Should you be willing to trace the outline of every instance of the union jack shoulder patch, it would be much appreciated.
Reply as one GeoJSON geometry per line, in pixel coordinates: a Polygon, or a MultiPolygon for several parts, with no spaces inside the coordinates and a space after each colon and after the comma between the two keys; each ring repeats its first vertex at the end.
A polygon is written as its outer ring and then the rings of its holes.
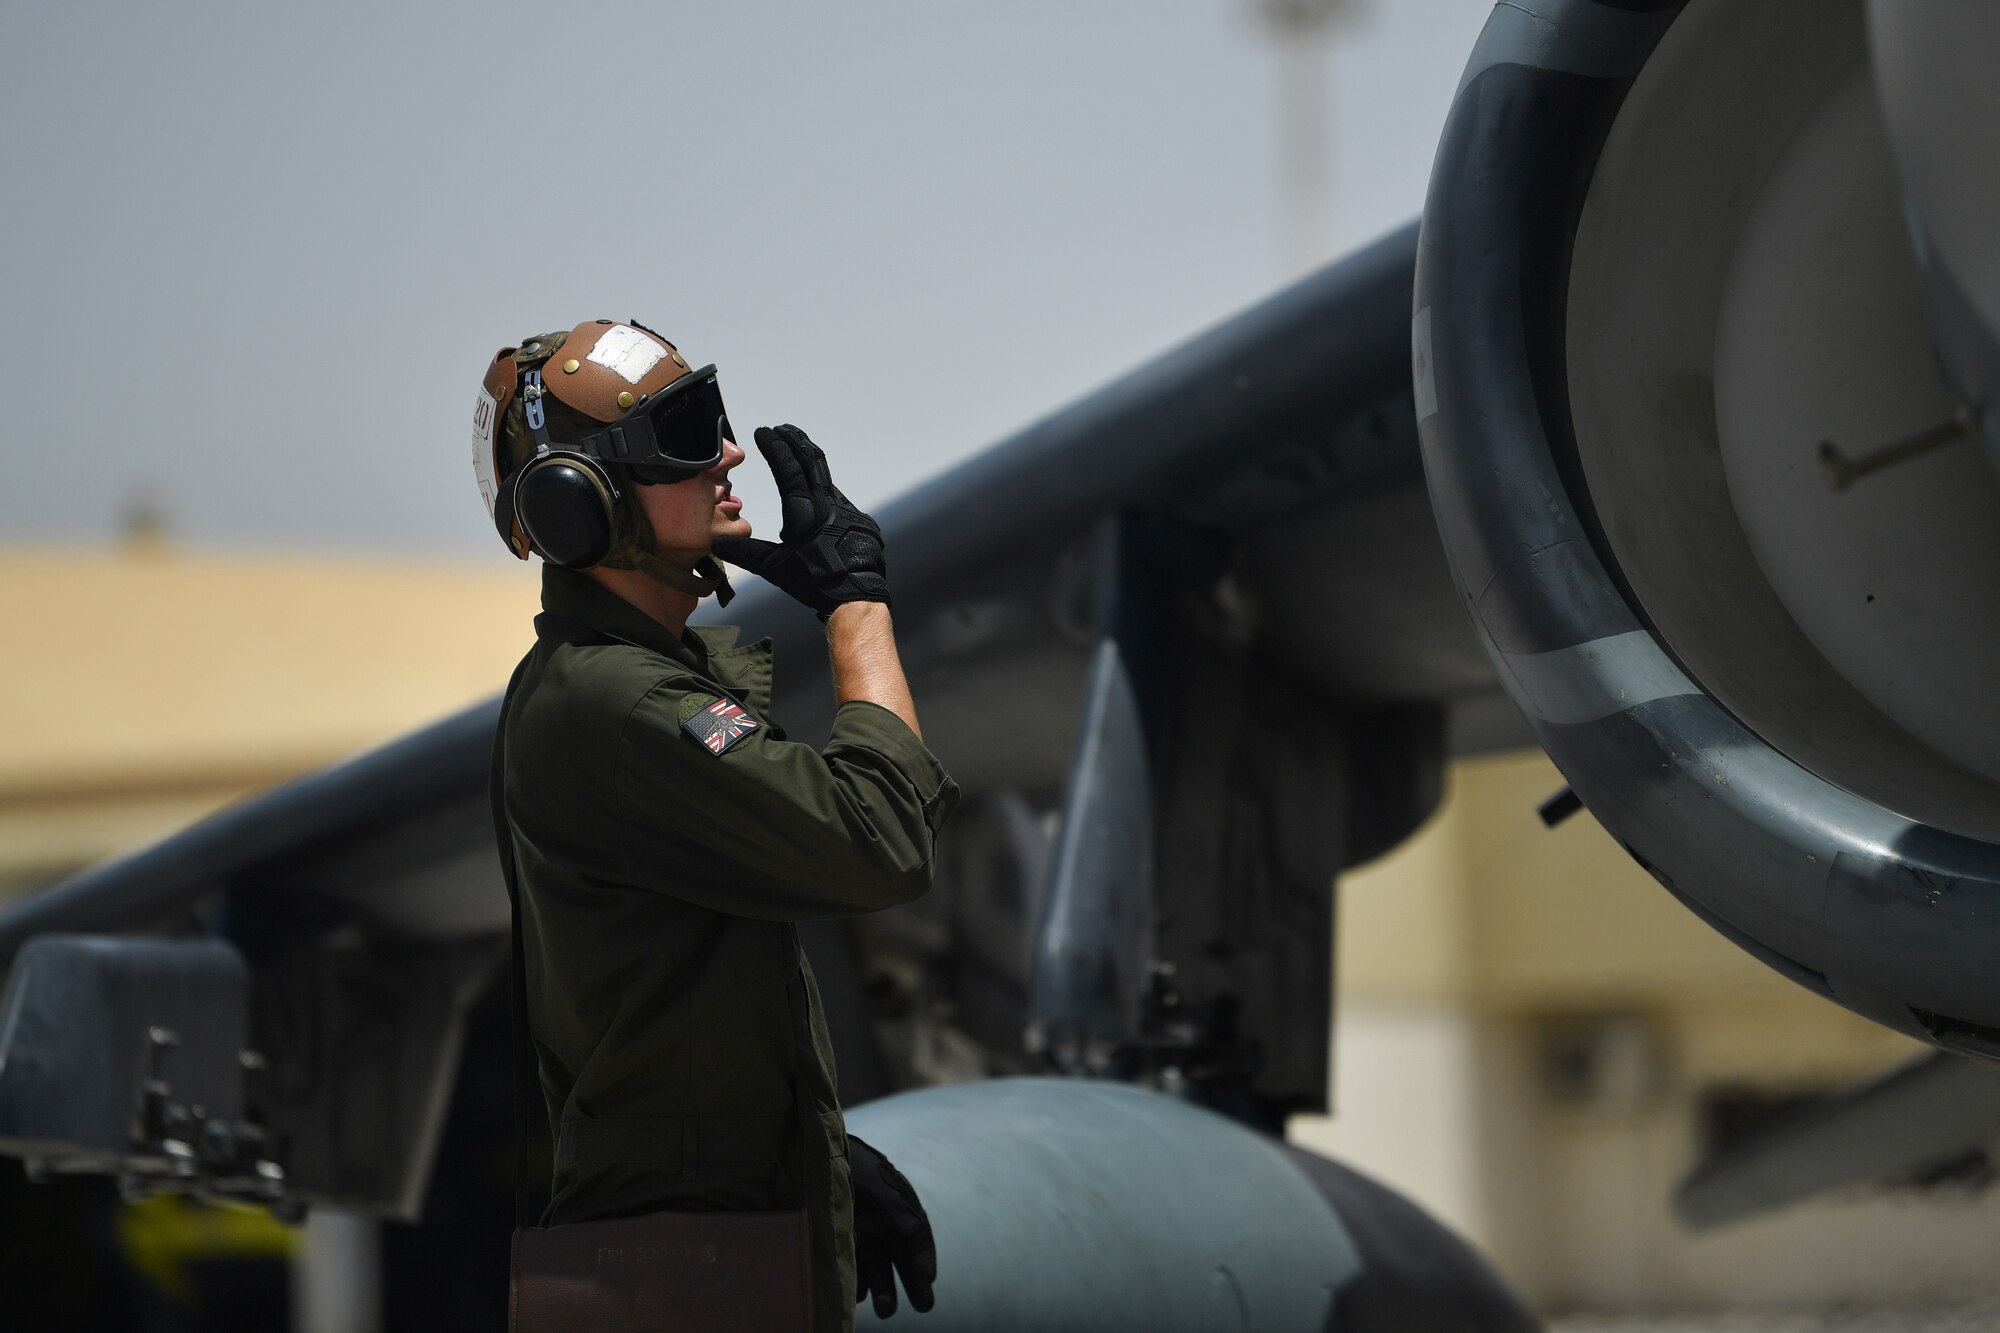
{"type": "Polygon", "coordinates": [[[739,705],[726,698],[720,698],[694,712],[682,722],[682,731],[718,757],[762,725],[739,705]]]}

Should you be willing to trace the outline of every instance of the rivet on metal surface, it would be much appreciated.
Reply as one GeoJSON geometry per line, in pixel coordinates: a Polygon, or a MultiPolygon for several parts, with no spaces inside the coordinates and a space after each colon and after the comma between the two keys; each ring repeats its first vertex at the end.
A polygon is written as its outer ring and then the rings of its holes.
{"type": "Polygon", "coordinates": [[[565,361],[563,365],[563,369],[565,373],[574,373],[580,368],[580,364],[579,360],[572,358],[565,361]]]}

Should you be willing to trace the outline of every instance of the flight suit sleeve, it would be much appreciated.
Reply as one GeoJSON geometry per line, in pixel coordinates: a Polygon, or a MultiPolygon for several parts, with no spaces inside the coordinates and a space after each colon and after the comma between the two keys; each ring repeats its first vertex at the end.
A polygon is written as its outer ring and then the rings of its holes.
{"type": "Polygon", "coordinates": [[[824,749],[776,738],[761,723],[715,753],[682,724],[718,696],[668,680],[655,685],[636,705],[621,731],[611,798],[632,853],[633,880],[721,913],[766,919],[797,920],[867,913],[914,900],[930,888],[935,835],[959,801],[958,787],[907,725],[890,711],[862,700],[841,704],[824,749]]]}

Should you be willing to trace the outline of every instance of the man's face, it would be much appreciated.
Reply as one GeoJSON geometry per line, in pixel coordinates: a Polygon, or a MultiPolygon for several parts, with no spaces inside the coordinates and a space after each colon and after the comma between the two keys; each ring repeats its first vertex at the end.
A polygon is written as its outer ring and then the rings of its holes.
{"type": "Polygon", "coordinates": [[[732,495],[729,474],[747,455],[734,441],[725,437],[722,459],[711,469],[683,481],[665,484],[637,484],[632,488],[652,527],[658,552],[663,557],[689,560],[709,553],[714,539],[721,535],[749,536],[752,524],[741,515],[742,501],[732,495]]]}

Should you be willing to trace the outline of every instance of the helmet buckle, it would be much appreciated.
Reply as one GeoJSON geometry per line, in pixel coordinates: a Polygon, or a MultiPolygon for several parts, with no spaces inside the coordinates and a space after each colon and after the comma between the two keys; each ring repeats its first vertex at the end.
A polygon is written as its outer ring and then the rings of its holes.
{"type": "Polygon", "coordinates": [[[537,432],[538,441],[542,439],[540,433],[546,429],[546,412],[542,400],[544,388],[539,370],[529,370],[524,376],[522,393],[526,423],[530,430],[537,432]]]}

